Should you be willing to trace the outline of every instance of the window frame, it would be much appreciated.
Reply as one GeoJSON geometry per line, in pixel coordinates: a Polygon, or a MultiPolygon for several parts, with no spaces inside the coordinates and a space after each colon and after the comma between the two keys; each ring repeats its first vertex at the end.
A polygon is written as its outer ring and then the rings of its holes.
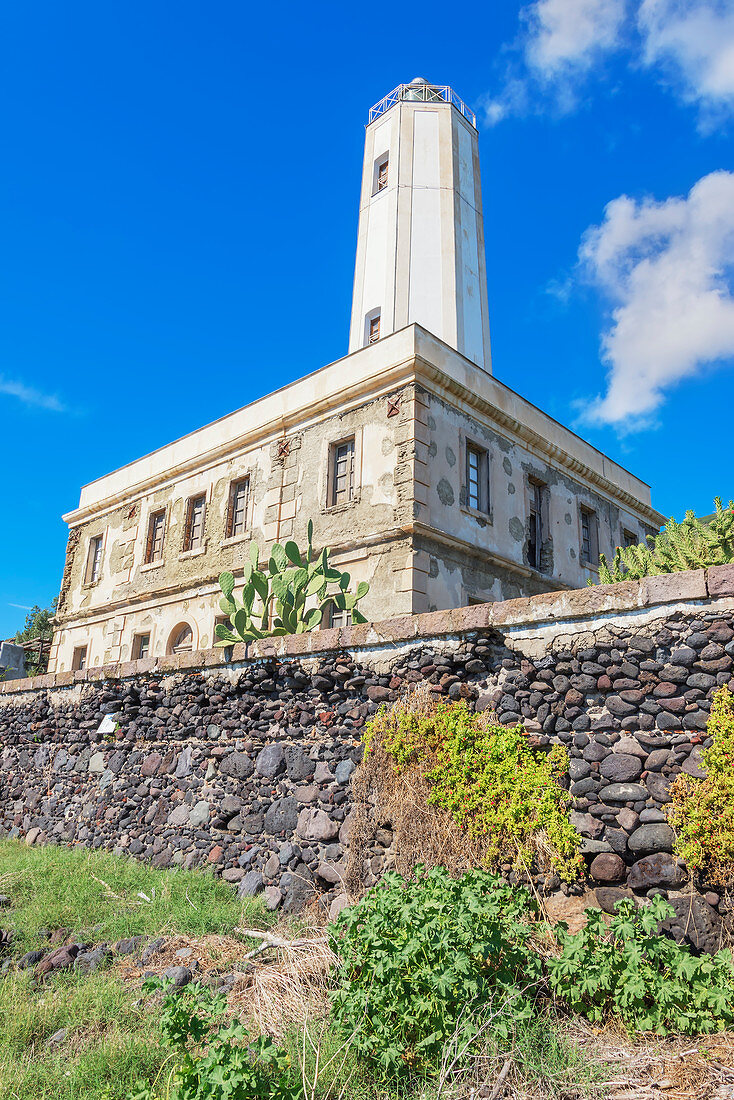
{"type": "Polygon", "coordinates": [[[389,148],[375,157],[373,163],[372,186],[371,197],[375,197],[386,191],[389,185],[390,165],[390,159],[389,148]],[[386,169],[384,176],[384,182],[380,183],[383,178],[382,173],[382,168],[386,169]]]}
{"type": "Polygon", "coordinates": [[[146,632],[140,632],[133,635],[131,650],[131,660],[142,660],[146,659],[150,656],[151,642],[152,635],[150,631],[146,632]],[[145,653],[141,652],[142,645],[144,638],[147,642],[145,653]]]}
{"type": "Polygon", "coordinates": [[[528,527],[527,560],[529,566],[539,572],[543,572],[543,546],[547,522],[547,484],[539,478],[530,477],[527,484],[528,492],[528,527]],[[531,547],[534,541],[535,548],[534,560],[531,560],[531,547]],[[531,534],[534,525],[534,540],[531,534]]]}
{"type": "Polygon", "coordinates": [[[336,608],[334,604],[330,603],[328,610],[327,619],[325,626],[326,629],[340,629],[346,626],[352,626],[352,612],[348,609],[343,610],[336,608]],[[343,618],[345,620],[340,622],[334,622],[335,618],[343,618]]]}
{"type": "Polygon", "coordinates": [[[480,516],[491,523],[491,499],[490,484],[491,456],[488,448],[470,437],[464,437],[463,442],[463,494],[462,507],[474,516],[480,516]],[[472,456],[476,456],[477,460],[476,468],[477,498],[477,503],[472,503],[470,470],[471,466],[472,456]]]}
{"type": "Polygon", "coordinates": [[[640,540],[638,536],[628,528],[623,527],[621,531],[622,539],[621,546],[624,548],[631,548],[629,547],[640,545],[640,540]]]}
{"type": "Polygon", "coordinates": [[[71,670],[75,672],[80,671],[84,671],[88,666],[88,642],[82,645],[74,646],[72,654],[72,665],[71,670]]]}
{"type": "Polygon", "coordinates": [[[104,545],[104,534],[99,534],[90,537],[87,554],[84,576],[84,586],[90,586],[95,584],[99,581],[101,574],[101,567],[104,545]]]}
{"type": "Polygon", "coordinates": [[[597,511],[588,505],[579,504],[579,529],[580,533],[579,546],[579,558],[581,566],[594,570],[598,570],[600,549],[599,544],[599,523],[597,511]],[[584,545],[585,541],[588,541],[589,549],[589,555],[585,556],[584,545]],[[584,534],[585,520],[588,538],[586,540],[584,534]]]}
{"type": "Polygon", "coordinates": [[[163,562],[164,556],[167,521],[167,508],[163,507],[151,511],[148,516],[146,540],[143,562],[144,565],[153,565],[163,562]],[[161,529],[159,553],[155,555],[155,548],[156,540],[155,527],[158,520],[162,523],[161,529]]]}
{"type": "Polygon", "coordinates": [[[329,444],[328,461],[327,492],[327,509],[346,507],[357,499],[357,432],[341,438],[329,444]],[[351,444],[351,463],[347,455],[347,468],[345,475],[350,483],[348,487],[348,496],[344,499],[339,499],[337,486],[339,477],[337,470],[337,465],[339,461],[339,449],[351,444]]]}
{"type": "Polygon", "coordinates": [[[184,621],[177,624],[170,633],[167,648],[167,655],[175,655],[181,653],[187,653],[192,652],[196,649],[195,640],[194,628],[191,623],[184,621]],[[191,646],[179,647],[180,638],[187,630],[191,640],[191,646]]]}
{"type": "Polygon", "coordinates": [[[207,507],[207,496],[205,492],[189,497],[187,501],[183,543],[183,553],[202,549],[204,545],[207,507]],[[200,504],[201,508],[198,537],[194,538],[195,507],[200,504]]]}
{"type": "Polygon", "coordinates": [[[248,516],[250,504],[251,479],[249,473],[231,481],[229,487],[227,511],[225,530],[225,541],[239,539],[246,537],[249,528],[248,523],[248,516]],[[236,502],[237,493],[240,486],[244,486],[244,500],[242,510],[242,516],[241,527],[235,530],[236,517],[237,513],[236,502]]]}

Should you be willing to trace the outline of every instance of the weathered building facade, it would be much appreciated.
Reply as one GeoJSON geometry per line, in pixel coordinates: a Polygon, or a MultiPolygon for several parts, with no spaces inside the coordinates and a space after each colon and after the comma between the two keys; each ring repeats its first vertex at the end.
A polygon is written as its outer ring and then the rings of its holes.
{"type": "Polygon", "coordinates": [[[264,550],[275,541],[305,542],[306,523],[313,518],[318,543],[332,547],[335,563],[372,587],[361,608],[374,619],[583,585],[594,574],[598,555],[657,528],[662,517],[651,508],[649,487],[496,380],[491,373],[478,150],[472,115],[451,90],[417,81],[401,86],[371,111],[366,141],[349,355],[83,488],[78,508],[64,517],[71,527],[49,671],[61,671],[210,646],[218,616],[216,579],[222,570],[242,568],[252,539],[264,550]]]}

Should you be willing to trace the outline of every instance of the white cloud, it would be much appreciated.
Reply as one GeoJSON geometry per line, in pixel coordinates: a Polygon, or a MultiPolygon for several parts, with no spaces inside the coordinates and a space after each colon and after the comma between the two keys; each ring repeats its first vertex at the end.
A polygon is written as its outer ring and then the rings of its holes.
{"type": "Polygon", "coordinates": [[[549,107],[561,113],[571,110],[576,106],[579,88],[585,75],[618,45],[625,21],[627,0],[535,0],[520,11],[522,30],[513,48],[516,56],[508,65],[500,95],[486,97],[482,105],[485,123],[492,126],[510,115],[521,115],[549,107]]]}
{"type": "Polygon", "coordinates": [[[643,40],[643,58],[646,65],[660,67],[670,80],[674,89],[685,101],[697,104],[710,114],[734,107],[734,7],[729,0],[642,0],[639,7],[638,24],[643,40]]]}
{"type": "Polygon", "coordinates": [[[27,406],[45,409],[50,411],[63,412],[67,411],[65,406],[56,396],[44,393],[21,382],[0,375],[0,393],[17,399],[27,406]]]}
{"type": "Polygon", "coordinates": [[[640,62],[658,74],[681,100],[698,106],[705,125],[734,108],[734,7],[731,0],[534,0],[520,12],[521,31],[514,46],[515,58],[508,67],[500,94],[486,99],[483,105],[486,124],[493,125],[511,115],[520,115],[548,107],[563,112],[576,108],[585,81],[602,66],[607,56],[625,48],[635,64],[640,62]]]}
{"type": "Polygon", "coordinates": [[[617,46],[625,17],[626,0],[539,0],[525,8],[522,14],[528,25],[528,34],[525,46],[525,55],[528,65],[546,79],[553,79],[571,70],[584,71],[593,66],[600,56],[617,46]]]}
{"type": "Polygon", "coordinates": [[[602,355],[609,368],[607,392],[585,405],[585,421],[634,429],[643,425],[663,402],[667,391],[680,381],[734,357],[734,173],[719,170],[700,179],[686,196],[659,202],[649,199],[638,202],[624,195],[608,203],[602,223],[587,230],[578,254],[587,276],[607,298],[612,308],[609,325],[602,338],[602,355]]]}

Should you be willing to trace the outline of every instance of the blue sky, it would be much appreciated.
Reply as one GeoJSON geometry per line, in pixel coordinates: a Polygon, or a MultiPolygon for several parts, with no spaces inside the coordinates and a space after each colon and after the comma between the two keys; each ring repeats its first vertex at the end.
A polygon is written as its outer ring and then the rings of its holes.
{"type": "Polygon", "coordinates": [[[346,353],[363,137],[368,108],[395,86],[418,75],[452,86],[478,112],[494,369],[499,378],[652,484],[654,504],[666,514],[710,510],[713,497],[734,495],[729,419],[734,393],[734,162],[734,10],[730,0],[570,0],[390,6],[212,3],[99,3],[5,5],[0,36],[3,170],[0,174],[0,414],[6,519],[0,542],[0,638],[21,626],[27,605],[49,602],[59,589],[67,533],[60,515],[77,505],[80,485],[346,353]]]}

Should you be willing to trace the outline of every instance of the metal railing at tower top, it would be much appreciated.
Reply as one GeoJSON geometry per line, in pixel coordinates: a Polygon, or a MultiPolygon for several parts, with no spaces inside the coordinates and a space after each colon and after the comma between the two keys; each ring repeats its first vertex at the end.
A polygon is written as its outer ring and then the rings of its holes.
{"type": "Polygon", "coordinates": [[[451,87],[420,83],[399,85],[371,108],[369,114],[368,125],[386,112],[400,101],[419,102],[445,102],[454,105],[467,120],[476,128],[476,117],[474,113],[460,98],[451,87]]]}

